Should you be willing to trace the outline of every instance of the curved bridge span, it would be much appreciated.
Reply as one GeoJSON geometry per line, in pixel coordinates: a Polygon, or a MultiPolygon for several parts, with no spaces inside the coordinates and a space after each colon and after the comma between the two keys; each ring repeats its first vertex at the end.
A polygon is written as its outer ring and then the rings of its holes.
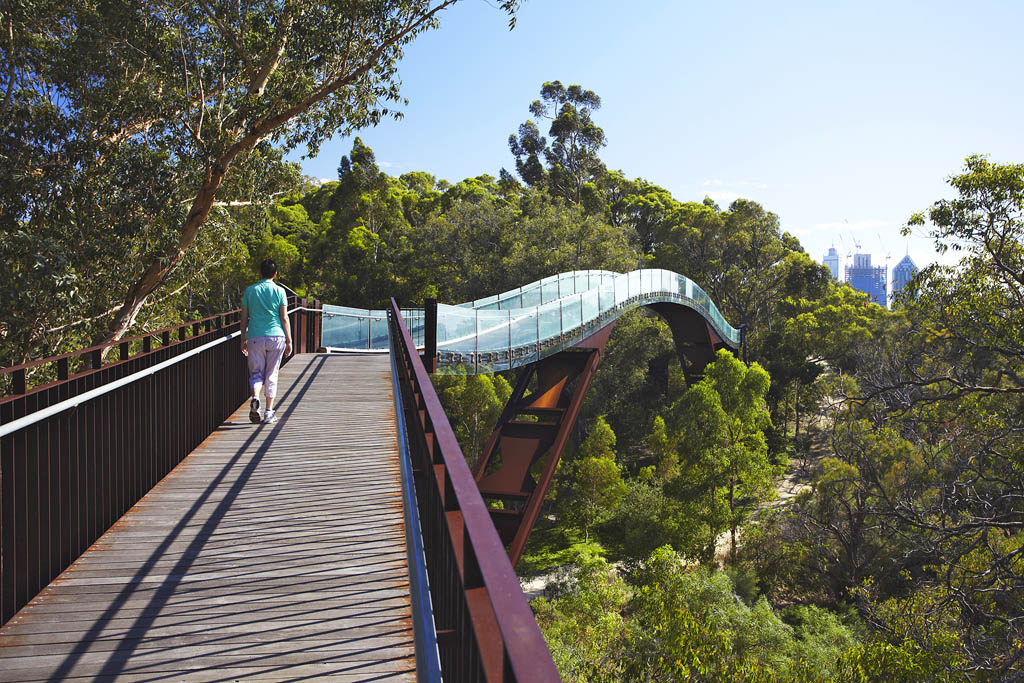
{"type": "MultiPolygon", "coordinates": [[[[437,370],[478,374],[525,367],[577,346],[588,347],[624,313],[637,307],[648,307],[659,313],[670,325],[685,370],[689,376],[697,375],[718,348],[739,348],[740,332],[729,324],[709,296],[696,283],[682,275],[662,269],[646,269],[623,274],[600,270],[574,271],[556,275],[496,295],[456,305],[437,305],[437,370]]],[[[388,350],[387,311],[325,305],[322,344],[332,350],[388,350]]],[[[419,309],[406,309],[401,312],[417,345],[424,342],[424,312],[419,309]]]]}

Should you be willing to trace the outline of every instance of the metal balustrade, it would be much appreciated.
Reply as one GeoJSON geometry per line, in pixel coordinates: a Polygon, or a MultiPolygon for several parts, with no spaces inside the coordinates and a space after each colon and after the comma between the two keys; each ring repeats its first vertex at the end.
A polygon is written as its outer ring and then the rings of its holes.
{"type": "MultiPolygon", "coordinates": [[[[8,378],[9,395],[0,398],[0,624],[6,621],[69,565],[146,492],[212,432],[247,398],[246,363],[240,351],[238,310],[108,344],[30,362],[0,370],[0,377],[8,378]],[[116,358],[103,358],[105,352],[117,350],[116,358]]],[[[292,299],[289,303],[295,353],[315,351],[319,343],[319,303],[292,299]]]]}
{"type": "Polygon", "coordinates": [[[389,318],[392,352],[397,370],[409,452],[412,463],[442,671],[445,681],[542,682],[559,680],[558,674],[502,543],[495,528],[397,304],[392,300],[389,318]]]}
{"type": "MultiPolygon", "coordinates": [[[[439,305],[437,312],[437,365],[440,371],[490,373],[524,366],[555,354],[578,343],[631,309],[665,303],[677,304],[698,312],[727,347],[738,348],[741,340],[740,331],[730,325],[704,290],[685,276],[664,269],[644,269],[622,274],[605,271],[575,271],[550,277],[501,294],[457,305],[439,305]]],[[[324,305],[323,342],[326,348],[339,350],[387,350],[386,311],[324,305]]],[[[424,319],[422,310],[412,309],[400,312],[417,344],[423,344],[424,319]]]]}

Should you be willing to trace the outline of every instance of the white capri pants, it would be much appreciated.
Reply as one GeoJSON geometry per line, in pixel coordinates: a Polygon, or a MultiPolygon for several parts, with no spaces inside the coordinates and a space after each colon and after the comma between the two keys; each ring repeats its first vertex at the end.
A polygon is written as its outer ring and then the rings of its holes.
{"type": "Polygon", "coordinates": [[[254,395],[258,390],[258,386],[262,384],[264,395],[268,398],[274,398],[276,393],[278,373],[285,349],[286,343],[285,336],[267,336],[247,339],[249,379],[250,390],[254,395]]]}

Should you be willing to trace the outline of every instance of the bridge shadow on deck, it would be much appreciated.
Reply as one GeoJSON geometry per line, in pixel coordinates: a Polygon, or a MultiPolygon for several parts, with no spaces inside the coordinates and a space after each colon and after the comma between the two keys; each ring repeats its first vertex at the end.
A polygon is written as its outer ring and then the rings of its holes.
{"type": "MultiPolygon", "coordinates": [[[[142,524],[123,520],[113,527],[128,537],[104,546],[106,535],[93,548],[103,556],[95,560],[89,551],[53,584],[79,587],[63,598],[42,593],[30,615],[59,619],[62,606],[74,613],[77,631],[66,622],[48,621],[58,632],[47,636],[46,657],[53,662],[43,679],[58,680],[85,675],[96,680],[262,679],[295,680],[326,676],[344,680],[412,679],[414,669],[405,550],[401,514],[393,515],[393,504],[367,493],[367,486],[393,475],[399,465],[375,457],[338,477],[327,476],[324,465],[350,459],[351,453],[379,449],[373,438],[350,434],[343,454],[323,429],[313,429],[324,389],[313,389],[337,357],[313,356],[279,397],[280,421],[272,426],[228,421],[155,489],[197,491],[187,509],[149,551],[145,539],[155,540],[167,502],[153,504],[148,494],[125,518],[142,517],[142,524]],[[216,472],[203,472],[212,468],[218,453],[229,458],[216,472]],[[131,567],[139,568],[122,580],[104,581],[131,567]],[[287,430],[299,418],[310,427],[287,430]],[[241,442],[226,449],[232,435],[241,436],[241,442]],[[261,466],[269,471],[262,479],[255,478],[261,466]],[[157,530],[144,531],[147,519],[157,530]]],[[[7,669],[0,658],[0,680],[39,679],[44,664],[7,669]]],[[[40,635],[47,626],[36,623],[33,630],[40,635]]]]}

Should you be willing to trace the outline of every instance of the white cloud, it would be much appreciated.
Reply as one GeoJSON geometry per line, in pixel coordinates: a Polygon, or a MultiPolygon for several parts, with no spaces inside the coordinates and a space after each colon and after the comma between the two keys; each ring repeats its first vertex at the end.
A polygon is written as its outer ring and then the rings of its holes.
{"type": "Polygon", "coordinates": [[[710,191],[705,193],[705,195],[718,203],[729,203],[740,198],[740,194],[733,192],[710,191]]]}

